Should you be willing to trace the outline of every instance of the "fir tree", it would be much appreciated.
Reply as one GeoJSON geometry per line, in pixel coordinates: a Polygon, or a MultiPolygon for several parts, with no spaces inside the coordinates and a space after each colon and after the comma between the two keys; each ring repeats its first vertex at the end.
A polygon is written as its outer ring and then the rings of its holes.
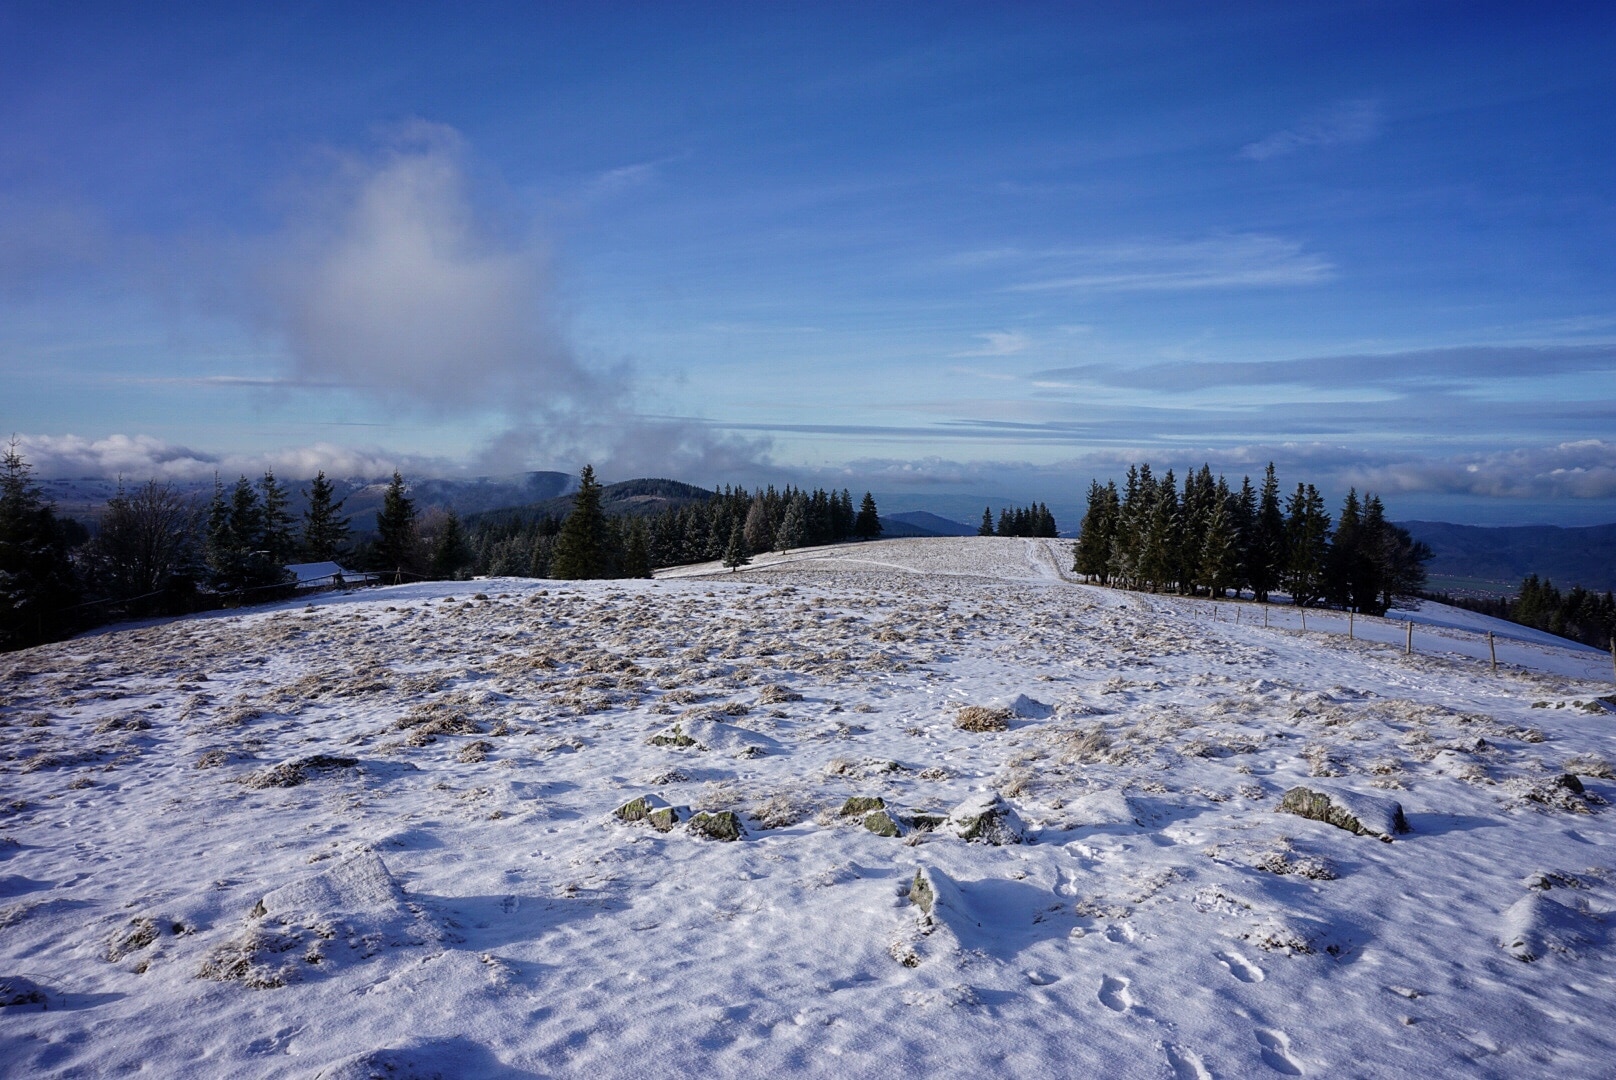
{"type": "Polygon", "coordinates": [[[1286,562],[1286,542],[1285,521],[1280,505],[1279,486],[1274,465],[1271,461],[1266,468],[1246,560],[1245,575],[1257,601],[1266,603],[1272,590],[1279,587],[1286,562]]]}
{"type": "Polygon", "coordinates": [[[648,578],[652,576],[649,552],[649,532],[645,520],[637,517],[630,522],[627,532],[623,565],[624,576],[631,578],[648,578]]]}
{"type": "Polygon", "coordinates": [[[373,566],[379,570],[396,574],[413,570],[415,566],[418,541],[417,514],[413,499],[408,496],[406,484],[400,472],[395,470],[383,497],[383,503],[376,520],[377,536],[372,555],[373,566]]]}
{"type": "Polygon", "coordinates": [[[1284,585],[1297,606],[1312,606],[1323,598],[1331,520],[1325,512],[1322,498],[1313,485],[1299,484],[1287,503],[1286,536],[1288,552],[1284,585]]]}
{"type": "Polygon", "coordinates": [[[793,497],[787,505],[785,511],[775,535],[774,550],[783,551],[805,546],[806,519],[810,505],[809,500],[800,493],[793,497]]]}
{"type": "Polygon", "coordinates": [[[31,475],[32,468],[19,453],[15,438],[0,459],[0,649],[14,649],[49,640],[66,631],[70,606],[77,602],[78,586],[68,552],[68,533],[31,475]]]}
{"type": "Polygon", "coordinates": [[[1230,505],[1231,499],[1215,498],[1206,519],[1196,578],[1209,589],[1212,596],[1222,599],[1238,579],[1239,569],[1239,539],[1230,505]]]}
{"type": "Polygon", "coordinates": [[[977,536],[989,536],[994,535],[994,521],[989,507],[984,507],[984,510],[981,522],[977,532],[977,536]]]}
{"type": "Polygon", "coordinates": [[[854,534],[862,540],[872,540],[878,538],[883,531],[874,499],[870,492],[865,492],[854,526],[854,534]]]}
{"type": "Polygon", "coordinates": [[[751,562],[747,549],[743,526],[737,522],[733,527],[722,560],[722,564],[734,573],[742,566],[747,565],[751,562]]]}
{"type": "Polygon", "coordinates": [[[605,577],[609,571],[606,520],[601,505],[601,488],[596,479],[591,465],[586,464],[580,475],[580,487],[575,496],[572,510],[564,521],[557,537],[551,568],[552,576],[563,579],[587,579],[605,577]]]}
{"type": "Polygon", "coordinates": [[[303,557],[309,561],[336,561],[346,547],[351,534],[350,519],[339,514],[346,500],[334,500],[335,487],[321,470],[305,493],[310,503],[304,514],[303,557]]]}
{"type": "Polygon", "coordinates": [[[1110,571],[1109,563],[1112,547],[1116,540],[1119,509],[1117,491],[1114,482],[1103,489],[1095,479],[1089,488],[1086,511],[1074,549],[1074,571],[1103,585],[1108,583],[1110,571]]]}
{"type": "Polygon", "coordinates": [[[456,580],[472,561],[473,556],[458,514],[450,507],[444,513],[438,526],[432,547],[429,568],[430,577],[440,580],[456,580]]]}
{"type": "Polygon", "coordinates": [[[748,550],[757,552],[770,551],[774,546],[775,520],[764,495],[760,494],[753,499],[744,520],[743,530],[748,550]]]}
{"type": "Polygon", "coordinates": [[[287,509],[290,493],[275,477],[272,471],[266,471],[258,485],[261,501],[261,543],[267,559],[279,567],[295,560],[298,548],[293,531],[293,520],[287,509]]]}

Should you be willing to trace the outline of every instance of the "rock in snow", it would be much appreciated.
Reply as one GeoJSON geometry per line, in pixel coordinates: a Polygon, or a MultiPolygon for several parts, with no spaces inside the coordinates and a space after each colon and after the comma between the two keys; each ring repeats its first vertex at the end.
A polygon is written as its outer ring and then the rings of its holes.
{"type": "Polygon", "coordinates": [[[1287,791],[1283,797],[1279,810],[1327,823],[1359,835],[1372,836],[1390,843],[1395,834],[1407,833],[1409,829],[1401,804],[1392,799],[1333,789],[1323,789],[1298,786],[1287,791]]]}
{"type": "Polygon", "coordinates": [[[1019,816],[998,794],[989,792],[974,796],[955,807],[947,819],[946,828],[960,838],[968,841],[997,845],[1022,843],[1025,838],[1025,828],[1019,816]]]}
{"type": "Polygon", "coordinates": [[[1500,941],[1501,946],[1514,957],[1529,963],[1544,957],[1551,951],[1575,957],[1579,949],[1587,947],[1595,941],[1601,928],[1590,914],[1558,902],[1542,891],[1534,891],[1510,906],[1503,914],[1500,941]]]}

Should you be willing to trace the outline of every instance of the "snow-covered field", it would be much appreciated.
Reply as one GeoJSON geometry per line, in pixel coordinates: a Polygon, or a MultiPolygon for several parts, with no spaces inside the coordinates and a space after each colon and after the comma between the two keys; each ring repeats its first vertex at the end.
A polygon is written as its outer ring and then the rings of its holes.
{"type": "Polygon", "coordinates": [[[1411,657],[1399,623],[1310,616],[1303,634],[1292,611],[1191,600],[1092,589],[1063,580],[1067,543],[967,537],[901,541],[766,557],[741,573],[575,584],[505,580],[392,588],[124,630],[0,657],[0,997],[0,1068],[8,1076],[636,1077],[677,1076],[1608,1076],[1616,1056],[1616,818],[1609,657],[1543,642],[1502,644],[1495,676],[1473,634],[1419,628],[1411,657]],[[1302,785],[1390,842],[1280,810],[1281,796],[1302,785]]]}

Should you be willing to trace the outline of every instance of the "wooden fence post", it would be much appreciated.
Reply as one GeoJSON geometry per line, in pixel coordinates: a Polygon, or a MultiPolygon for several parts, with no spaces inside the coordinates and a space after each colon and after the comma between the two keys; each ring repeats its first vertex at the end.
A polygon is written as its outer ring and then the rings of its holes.
{"type": "Polygon", "coordinates": [[[1305,634],[1306,630],[1306,615],[1305,608],[1301,610],[1301,629],[1305,634]]]}
{"type": "Polygon", "coordinates": [[[1355,640],[1354,617],[1354,613],[1349,610],[1349,640],[1355,640]]]}
{"type": "Polygon", "coordinates": [[[1497,663],[1494,639],[1494,635],[1492,631],[1488,631],[1487,635],[1490,657],[1490,664],[1492,672],[1496,674],[1497,663]]]}
{"type": "Polygon", "coordinates": [[[1411,619],[1406,622],[1405,655],[1411,655],[1412,651],[1412,636],[1413,624],[1411,619]]]}
{"type": "Polygon", "coordinates": [[[1266,602],[1263,606],[1263,625],[1266,630],[1269,626],[1269,614],[1266,602]]]}

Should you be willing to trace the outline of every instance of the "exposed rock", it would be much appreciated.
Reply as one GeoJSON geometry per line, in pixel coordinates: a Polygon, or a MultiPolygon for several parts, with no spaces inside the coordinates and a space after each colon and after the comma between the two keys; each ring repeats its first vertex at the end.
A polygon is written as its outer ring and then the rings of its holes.
{"type": "Polygon", "coordinates": [[[738,815],[731,811],[707,812],[697,812],[690,820],[688,828],[695,834],[710,839],[724,841],[733,841],[741,839],[744,834],[744,829],[738,815]]]}
{"type": "Polygon", "coordinates": [[[1552,951],[1575,958],[1579,947],[1586,947],[1595,941],[1599,928],[1590,915],[1552,899],[1544,891],[1534,891],[1508,908],[1503,914],[1500,944],[1508,953],[1525,962],[1531,962],[1542,958],[1552,951]]]}
{"type": "Polygon", "coordinates": [[[642,795],[625,803],[613,811],[614,816],[625,822],[629,823],[646,820],[655,809],[667,806],[665,802],[652,795],[642,795]]]}
{"type": "Polygon", "coordinates": [[[851,796],[844,803],[840,811],[841,816],[850,816],[864,814],[885,808],[886,804],[882,797],[851,796]]]}
{"type": "Polygon", "coordinates": [[[682,819],[682,812],[680,808],[665,806],[652,811],[647,815],[646,820],[651,826],[661,832],[670,832],[682,819]]]}
{"type": "Polygon", "coordinates": [[[1400,804],[1396,800],[1350,792],[1318,789],[1298,786],[1286,792],[1279,807],[1280,811],[1327,823],[1356,834],[1375,837],[1385,842],[1391,842],[1395,834],[1408,833],[1409,827],[1400,804]]]}
{"type": "Polygon", "coordinates": [[[911,903],[920,908],[923,916],[928,918],[932,915],[936,894],[929,872],[924,868],[918,868],[910,885],[909,896],[911,903]]]}
{"type": "Polygon", "coordinates": [[[37,1004],[43,1006],[47,1005],[47,995],[42,987],[28,978],[20,976],[0,977],[0,1008],[37,1004]]]}
{"type": "Polygon", "coordinates": [[[866,829],[877,835],[885,837],[896,837],[902,834],[903,830],[900,821],[886,809],[882,808],[866,814],[863,820],[863,824],[866,829]]]}
{"type": "Polygon", "coordinates": [[[1016,813],[998,794],[989,792],[974,796],[957,806],[947,818],[947,828],[962,840],[998,845],[1021,843],[1025,838],[1025,827],[1016,813]]]}

